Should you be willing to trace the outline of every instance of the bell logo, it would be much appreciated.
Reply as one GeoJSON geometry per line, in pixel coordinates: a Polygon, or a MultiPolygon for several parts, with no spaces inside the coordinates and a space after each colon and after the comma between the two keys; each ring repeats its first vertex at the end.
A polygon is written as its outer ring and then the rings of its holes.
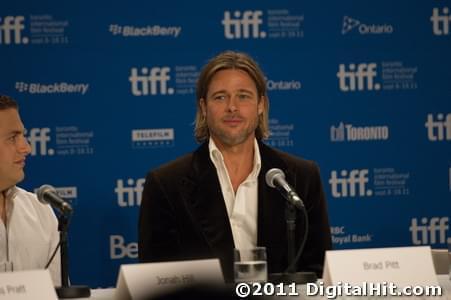
{"type": "Polygon", "coordinates": [[[53,149],[48,149],[48,141],[49,143],[51,139],[50,136],[50,128],[33,128],[29,130],[28,141],[31,147],[31,156],[42,155],[40,156],[53,155],[55,153],[53,149]]]}
{"type": "Polygon", "coordinates": [[[266,32],[260,30],[260,25],[263,23],[262,18],[263,12],[258,10],[254,11],[247,10],[243,12],[237,11],[233,12],[233,19],[230,11],[224,11],[224,18],[222,21],[224,28],[224,34],[225,38],[230,39],[238,39],[242,38],[246,39],[253,38],[266,38],[266,32]]]}
{"type": "Polygon", "coordinates": [[[340,173],[340,177],[337,176],[337,171],[332,171],[330,180],[329,178],[329,183],[331,186],[331,193],[334,198],[349,197],[354,197],[358,196],[363,197],[368,196],[372,196],[373,192],[372,190],[366,188],[366,185],[369,181],[368,175],[369,171],[368,169],[356,170],[354,169],[349,172],[346,170],[342,170],[340,173]]]}
{"type": "Polygon", "coordinates": [[[117,195],[117,202],[120,207],[124,207],[139,206],[141,202],[143,187],[145,181],[144,177],[136,180],[130,178],[126,181],[128,186],[124,186],[124,180],[120,179],[116,180],[116,187],[114,190],[117,195]]]}
{"type": "Polygon", "coordinates": [[[438,243],[443,244],[449,242],[451,242],[451,238],[446,239],[448,229],[449,229],[449,217],[433,217],[429,219],[425,217],[420,220],[421,224],[418,224],[418,219],[416,218],[411,219],[411,224],[408,230],[411,232],[412,242],[414,245],[431,244],[436,244],[438,243]]]}
{"type": "Polygon", "coordinates": [[[339,70],[336,74],[339,80],[339,90],[346,92],[351,91],[376,90],[380,90],[381,86],[379,83],[375,83],[374,80],[377,75],[376,69],[378,65],[375,63],[363,63],[359,64],[349,64],[347,71],[345,64],[339,64],[339,70]]]}
{"type": "Polygon", "coordinates": [[[427,114],[427,120],[425,126],[427,129],[428,140],[432,141],[440,141],[447,140],[447,141],[451,140],[451,113],[449,113],[445,116],[442,112],[436,115],[436,120],[434,120],[433,114],[427,114]]]}
{"type": "Polygon", "coordinates": [[[7,16],[0,19],[0,45],[3,44],[8,45],[12,43],[15,44],[28,44],[29,40],[27,37],[22,37],[22,33],[25,27],[24,24],[24,20],[25,20],[24,16],[7,16]]]}
{"type": "Polygon", "coordinates": [[[441,13],[439,8],[433,8],[432,15],[430,19],[432,23],[432,30],[434,35],[449,35],[450,33],[451,15],[448,7],[443,7],[441,13]]]}
{"type": "Polygon", "coordinates": [[[168,67],[154,67],[152,68],[142,67],[139,72],[138,68],[131,68],[131,74],[129,80],[131,83],[131,91],[134,96],[138,96],[155,95],[159,94],[163,95],[170,94],[168,95],[174,94],[174,89],[169,87],[168,89],[168,83],[171,78],[169,74],[171,69],[168,67]]]}
{"type": "Polygon", "coordinates": [[[119,235],[111,235],[110,238],[110,258],[113,259],[134,258],[138,258],[138,243],[134,242],[127,244],[126,245],[125,240],[123,236],[119,235]]]}

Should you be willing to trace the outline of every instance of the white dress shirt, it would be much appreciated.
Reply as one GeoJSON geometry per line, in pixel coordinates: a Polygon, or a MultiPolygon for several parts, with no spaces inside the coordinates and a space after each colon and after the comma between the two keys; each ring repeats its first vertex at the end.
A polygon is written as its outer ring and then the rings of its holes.
{"type": "Polygon", "coordinates": [[[235,246],[234,248],[243,249],[255,247],[257,243],[257,227],[258,205],[258,177],[261,166],[261,159],[257,142],[254,138],[254,148],[253,169],[246,179],[240,184],[235,195],[227,169],[225,165],[223,155],[210,137],[209,146],[210,157],[216,169],[230,222],[235,246]]]}
{"type": "MultiPolygon", "coordinates": [[[[50,206],[40,203],[35,194],[26,191],[17,187],[12,187],[6,193],[5,201],[7,201],[7,225],[0,221],[0,272],[39,269],[44,269],[53,252],[59,241],[58,222],[54,213],[50,206]]],[[[55,286],[61,286],[60,263],[60,251],[58,251],[49,267],[50,273],[55,286]]]]}

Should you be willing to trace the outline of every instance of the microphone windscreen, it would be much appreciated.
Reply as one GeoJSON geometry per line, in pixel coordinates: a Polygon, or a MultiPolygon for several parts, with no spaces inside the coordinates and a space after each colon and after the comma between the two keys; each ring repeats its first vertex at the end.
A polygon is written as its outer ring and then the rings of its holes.
{"type": "Polygon", "coordinates": [[[275,178],[279,176],[280,176],[285,179],[285,175],[283,171],[277,168],[273,168],[266,172],[265,178],[267,185],[273,188],[275,188],[274,181],[275,178]]]}

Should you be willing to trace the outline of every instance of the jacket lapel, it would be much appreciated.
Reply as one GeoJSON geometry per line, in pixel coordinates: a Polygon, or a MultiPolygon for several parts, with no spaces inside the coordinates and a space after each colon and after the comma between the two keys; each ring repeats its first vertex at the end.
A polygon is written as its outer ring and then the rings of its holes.
{"type": "Polygon", "coordinates": [[[262,167],[258,179],[258,195],[259,199],[258,210],[258,233],[257,244],[266,247],[274,246],[286,249],[287,240],[286,237],[286,232],[285,213],[286,201],[281,195],[277,189],[269,187],[266,183],[265,177],[267,172],[268,171],[273,168],[279,168],[286,174],[287,181],[294,184],[294,173],[289,169],[285,163],[274,150],[270,148],[261,142],[259,142],[259,146],[261,155],[262,167]]]}
{"type": "Polygon", "coordinates": [[[198,225],[198,229],[203,235],[206,241],[215,254],[218,256],[226,249],[230,249],[230,258],[232,255],[232,250],[234,246],[233,238],[225,204],[216,170],[210,159],[208,148],[208,143],[203,143],[198,150],[193,153],[193,159],[191,171],[186,178],[182,179],[182,188],[183,186],[182,196],[188,211],[190,213],[194,223],[198,225]]]}

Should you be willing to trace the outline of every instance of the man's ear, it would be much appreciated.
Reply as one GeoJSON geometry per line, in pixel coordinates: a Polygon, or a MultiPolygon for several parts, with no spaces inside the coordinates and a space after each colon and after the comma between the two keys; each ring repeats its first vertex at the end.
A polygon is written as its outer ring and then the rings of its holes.
{"type": "Polygon", "coordinates": [[[200,103],[201,110],[203,117],[206,117],[206,100],[203,98],[201,98],[199,103],[200,103]]]}
{"type": "Polygon", "coordinates": [[[260,115],[264,112],[265,108],[265,102],[266,104],[265,100],[266,100],[265,96],[261,96],[259,101],[258,104],[258,115],[260,115]]]}

